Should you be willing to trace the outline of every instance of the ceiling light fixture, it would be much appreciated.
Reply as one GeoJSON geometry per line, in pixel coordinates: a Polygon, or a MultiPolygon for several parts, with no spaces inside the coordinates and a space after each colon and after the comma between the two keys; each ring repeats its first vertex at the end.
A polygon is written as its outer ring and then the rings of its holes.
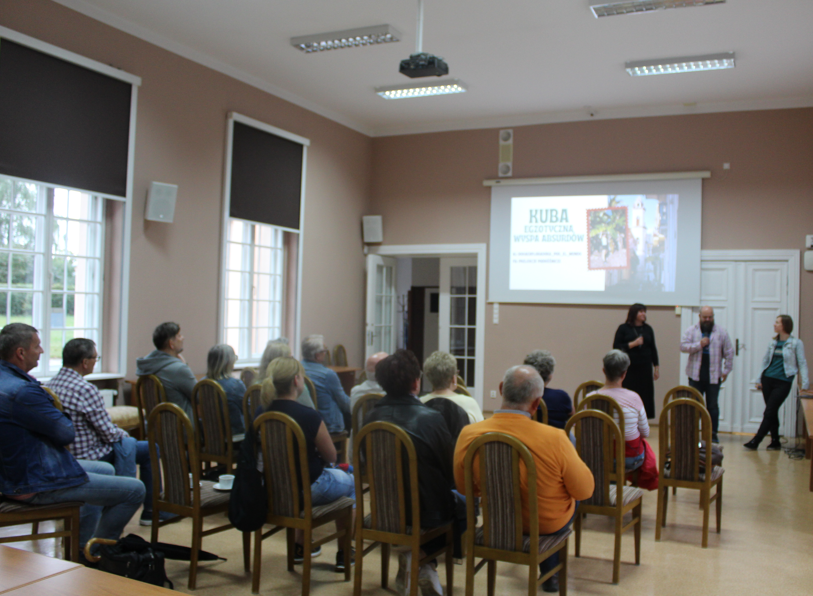
{"type": "Polygon", "coordinates": [[[735,53],[730,51],[725,53],[713,54],[689,57],[671,58],[655,60],[631,61],[625,63],[626,70],[630,76],[644,76],[727,69],[735,68],[735,53]]]}
{"type": "Polygon", "coordinates": [[[383,25],[372,26],[313,35],[302,36],[291,38],[291,45],[306,53],[320,52],[330,50],[388,43],[400,41],[401,33],[387,23],[383,25]]]}
{"type": "Polygon", "coordinates": [[[383,87],[376,87],[375,90],[378,95],[386,99],[396,99],[461,93],[466,92],[467,88],[465,84],[457,79],[448,79],[446,80],[440,80],[383,87]]]}
{"type": "Polygon", "coordinates": [[[640,13],[650,12],[658,10],[709,5],[725,3],[727,0],[618,0],[614,1],[610,0],[591,0],[590,5],[592,11],[596,18],[610,16],[640,13]]]}

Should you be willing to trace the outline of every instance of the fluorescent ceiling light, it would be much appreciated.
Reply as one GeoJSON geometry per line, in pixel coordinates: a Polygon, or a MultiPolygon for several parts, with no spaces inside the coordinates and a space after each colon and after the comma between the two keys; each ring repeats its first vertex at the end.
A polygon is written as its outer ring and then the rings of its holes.
{"type": "Polygon", "coordinates": [[[614,1],[610,0],[590,0],[591,9],[596,18],[602,17],[638,13],[651,12],[657,10],[717,4],[725,2],[727,0],[618,0],[614,1]]]}
{"type": "Polygon", "coordinates": [[[457,79],[448,79],[444,80],[421,82],[400,85],[375,88],[376,93],[380,96],[386,99],[396,99],[460,93],[466,92],[467,88],[465,84],[457,79]]]}
{"type": "Polygon", "coordinates": [[[675,58],[670,58],[655,60],[631,61],[625,63],[625,67],[630,76],[642,76],[702,71],[728,69],[735,67],[735,53],[730,51],[725,53],[713,54],[699,56],[675,58]]]}
{"type": "Polygon", "coordinates": [[[400,41],[401,33],[391,26],[387,24],[313,35],[302,36],[291,38],[291,45],[307,53],[319,52],[329,50],[387,43],[400,41]]]}

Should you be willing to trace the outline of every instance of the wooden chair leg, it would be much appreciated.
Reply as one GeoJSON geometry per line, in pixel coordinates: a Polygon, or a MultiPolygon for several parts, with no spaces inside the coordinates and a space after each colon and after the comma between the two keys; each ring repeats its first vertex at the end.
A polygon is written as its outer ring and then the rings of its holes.
{"type": "MultiPolygon", "coordinates": [[[[388,588],[389,568],[391,553],[391,545],[387,544],[381,543],[380,547],[381,553],[381,582],[382,588],[386,589],[388,588]]],[[[360,546],[357,547],[357,552],[362,552],[358,549],[363,548],[363,542],[360,542],[360,546]]]]}
{"type": "Polygon", "coordinates": [[[661,535],[661,530],[664,517],[663,497],[662,494],[664,491],[668,492],[668,487],[657,488],[657,501],[656,516],[655,539],[656,541],[660,541],[661,535]]]}
{"type": "MultiPolygon", "coordinates": [[[[261,569],[262,537],[262,527],[254,533],[254,561],[252,577],[252,594],[259,594],[259,589],[261,569]]],[[[290,538],[292,530],[288,528],[289,538],[289,552],[288,556],[290,562],[292,559],[292,550],[290,546],[290,538]]],[[[289,570],[293,567],[290,564],[289,570]]]]}
{"type": "Polygon", "coordinates": [[[580,558],[581,535],[582,525],[582,521],[583,517],[579,512],[575,517],[574,523],[575,537],[575,556],[580,558]]]}
{"type": "Polygon", "coordinates": [[[528,596],[536,596],[538,588],[537,581],[539,569],[538,568],[538,564],[532,560],[528,566],[528,596]]]}
{"type": "Polygon", "coordinates": [[[310,586],[310,581],[312,561],[312,528],[307,527],[304,531],[304,540],[303,544],[304,548],[304,555],[302,577],[302,596],[309,596],[310,586]]]}
{"type": "Polygon", "coordinates": [[[662,522],[662,526],[665,527],[666,523],[666,518],[668,510],[669,495],[667,490],[664,494],[664,499],[663,512],[664,514],[662,522]]]}
{"type": "Polygon", "coordinates": [[[32,534],[35,535],[39,534],[39,521],[36,521],[32,523],[32,534]]]}
{"type": "Polygon", "coordinates": [[[287,555],[288,571],[293,571],[295,564],[295,529],[291,528],[286,528],[287,539],[287,555]]]}
{"type": "Polygon", "coordinates": [[[560,596],[566,596],[567,594],[568,557],[568,541],[566,540],[560,552],[560,560],[561,568],[558,573],[559,585],[559,592],[560,596]]]}
{"type": "MultiPolygon", "coordinates": [[[[351,507],[346,510],[344,529],[345,527],[344,535],[342,538],[345,569],[345,581],[349,582],[351,578],[351,570],[352,566],[351,562],[352,540],[353,525],[352,520],[353,508],[351,507]]],[[[359,552],[359,558],[363,557],[363,552],[359,552]]]]}
{"type": "MultiPolygon", "coordinates": [[[[70,524],[71,530],[70,549],[70,560],[73,562],[79,562],[79,552],[80,514],[80,509],[78,507],[72,512],[70,524]]],[[[66,557],[67,555],[67,549],[66,551],[66,557]]]]}
{"type": "MultiPolygon", "coordinates": [[[[363,568],[364,552],[363,554],[364,544],[362,537],[362,532],[357,531],[355,539],[356,547],[356,554],[354,583],[353,596],[361,596],[361,587],[363,568]]],[[[383,575],[383,559],[382,561],[382,585],[385,581],[383,575]]],[[[384,556],[382,547],[382,557],[384,556]]]]}
{"type": "Polygon", "coordinates": [[[709,490],[701,490],[701,498],[703,505],[703,522],[702,545],[703,548],[707,548],[708,544],[709,514],[710,516],[709,490]]]}
{"type": "Polygon", "coordinates": [[[250,560],[251,538],[251,532],[242,532],[243,548],[244,570],[246,572],[250,572],[250,560]]]}
{"type": "Polygon", "coordinates": [[[445,558],[446,568],[446,582],[447,586],[446,591],[446,596],[452,596],[453,592],[454,578],[454,544],[453,531],[450,529],[447,534],[447,549],[445,558]]]}
{"type": "Polygon", "coordinates": [[[635,564],[640,566],[640,555],[642,523],[642,502],[640,502],[633,510],[633,514],[637,521],[634,528],[635,554],[635,564]]]}
{"type": "Polygon", "coordinates": [[[417,596],[418,592],[418,582],[420,551],[420,547],[415,543],[412,548],[412,552],[410,570],[410,585],[409,596],[417,596]]]}
{"type": "Polygon", "coordinates": [[[188,586],[189,590],[194,590],[196,587],[196,579],[199,554],[202,547],[202,535],[203,518],[199,516],[197,517],[193,517],[193,527],[192,548],[190,560],[190,568],[188,586]]]}
{"type": "Polygon", "coordinates": [[[615,521],[615,535],[614,546],[613,569],[613,584],[618,584],[620,576],[620,566],[621,542],[623,522],[623,518],[621,515],[617,515],[615,521]]]}
{"type": "Polygon", "coordinates": [[[716,504],[716,527],[718,535],[721,531],[721,523],[722,501],[723,482],[721,478],[717,489],[716,504]]]}
{"type": "Polygon", "coordinates": [[[487,564],[487,592],[488,596],[494,596],[495,594],[496,571],[497,567],[497,560],[489,560],[487,564]]]}
{"type": "Polygon", "coordinates": [[[465,596],[473,596],[474,592],[475,566],[474,549],[470,544],[466,553],[466,573],[465,596]]]}

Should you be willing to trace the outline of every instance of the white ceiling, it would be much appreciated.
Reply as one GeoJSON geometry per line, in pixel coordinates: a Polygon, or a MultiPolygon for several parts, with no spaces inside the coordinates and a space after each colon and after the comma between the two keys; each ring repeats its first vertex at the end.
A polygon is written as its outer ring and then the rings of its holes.
{"type": "Polygon", "coordinates": [[[375,136],[456,129],[606,118],[789,107],[813,106],[813,0],[728,0],[725,4],[594,19],[587,0],[425,0],[424,51],[444,57],[450,67],[450,76],[463,80],[470,90],[465,94],[389,101],[376,96],[373,87],[410,82],[398,72],[399,61],[415,51],[417,0],[55,0],[60,3],[161,46],[257,86],[364,133],[375,136]],[[403,32],[402,42],[307,55],[290,46],[291,37],[386,23],[403,32]],[[725,52],[736,51],[737,68],[725,71],[633,78],[624,71],[624,61],[725,52]]]}

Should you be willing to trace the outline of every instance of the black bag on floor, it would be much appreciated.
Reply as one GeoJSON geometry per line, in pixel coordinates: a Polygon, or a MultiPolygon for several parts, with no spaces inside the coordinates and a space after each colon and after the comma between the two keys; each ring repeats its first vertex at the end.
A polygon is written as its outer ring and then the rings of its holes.
{"type": "Polygon", "coordinates": [[[130,534],[113,545],[103,544],[99,546],[99,556],[98,569],[110,573],[154,585],[164,587],[168,584],[169,588],[173,590],[173,583],[166,577],[165,566],[165,558],[163,553],[152,548],[149,542],[134,534],[130,534]]]}
{"type": "Polygon", "coordinates": [[[267,499],[267,493],[262,472],[257,469],[257,460],[255,446],[255,433],[252,429],[248,429],[242,442],[236,468],[234,481],[229,504],[229,519],[236,529],[243,532],[251,532],[261,529],[266,520],[268,508],[267,499]]]}

